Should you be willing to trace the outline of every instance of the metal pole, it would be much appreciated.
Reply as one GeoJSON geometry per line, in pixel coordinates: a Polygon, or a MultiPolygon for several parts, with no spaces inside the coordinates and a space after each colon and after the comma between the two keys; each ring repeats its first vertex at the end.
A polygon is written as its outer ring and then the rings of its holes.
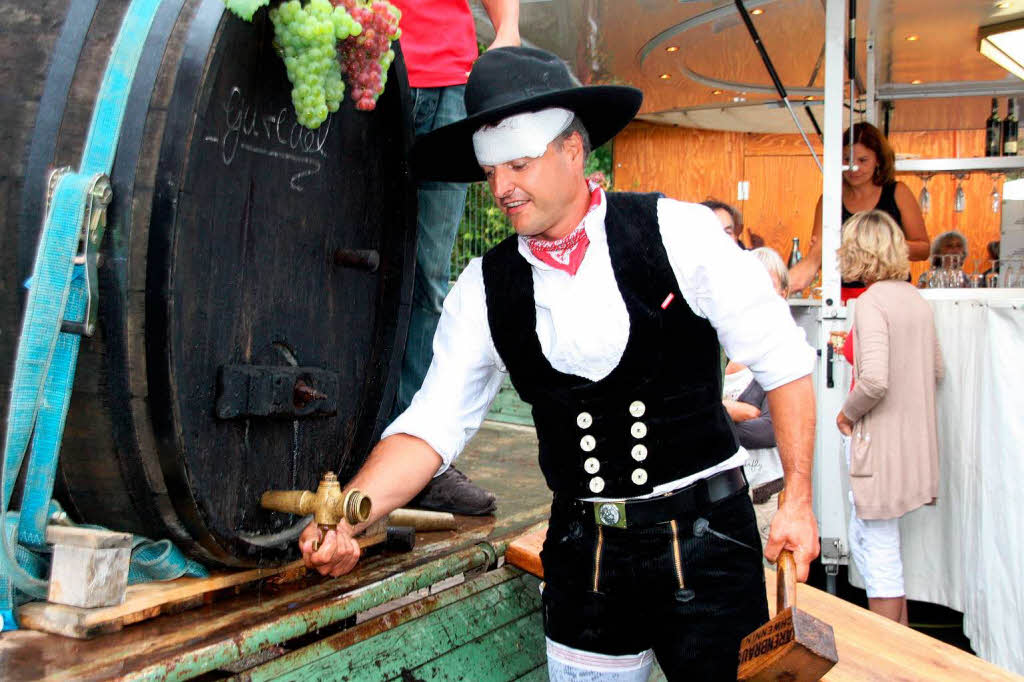
{"type": "Polygon", "coordinates": [[[824,112],[824,163],[822,193],[823,201],[822,262],[822,281],[823,315],[835,318],[839,300],[840,281],[835,253],[840,244],[841,198],[842,186],[841,182],[843,106],[843,46],[844,30],[843,13],[845,0],[826,0],[826,44],[824,112]]]}
{"type": "Polygon", "coordinates": [[[856,169],[854,162],[854,109],[856,93],[856,0],[849,0],[849,22],[847,60],[847,64],[849,96],[849,124],[848,157],[847,166],[851,171],[856,169]]]}
{"type": "Polygon", "coordinates": [[[785,105],[819,169],[822,170],[822,165],[810,141],[804,131],[792,107],[785,89],[774,68],[773,64],[745,7],[742,0],[734,0],[737,9],[758,51],[764,65],[784,105],[785,105]]]}
{"type": "Polygon", "coordinates": [[[848,380],[837,353],[830,352],[829,340],[832,330],[844,329],[847,310],[840,302],[840,278],[837,266],[836,251],[840,243],[842,181],[841,172],[843,140],[844,76],[845,0],[826,0],[825,34],[826,52],[825,62],[824,131],[824,168],[822,182],[822,299],[818,328],[817,346],[820,353],[816,382],[816,411],[819,426],[816,430],[813,476],[814,506],[821,536],[822,562],[827,567],[846,562],[847,533],[843,495],[842,449],[838,430],[830,427],[845,399],[848,380]],[[838,372],[839,380],[829,387],[830,369],[838,372]]]}
{"type": "Polygon", "coordinates": [[[877,126],[877,85],[876,58],[874,37],[873,33],[869,33],[866,42],[866,96],[865,105],[867,122],[877,126]]]}

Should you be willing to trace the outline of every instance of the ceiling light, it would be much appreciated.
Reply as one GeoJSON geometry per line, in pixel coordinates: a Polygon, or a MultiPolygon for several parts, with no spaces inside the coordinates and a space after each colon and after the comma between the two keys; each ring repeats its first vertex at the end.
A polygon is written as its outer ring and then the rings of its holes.
{"type": "Polygon", "coordinates": [[[680,48],[677,46],[670,46],[666,48],[666,52],[672,53],[674,52],[678,52],[680,48]]]}
{"type": "Polygon", "coordinates": [[[1024,80],[1024,19],[1017,19],[979,28],[979,51],[984,55],[1012,74],[1024,80]]]}
{"type": "Polygon", "coordinates": [[[1004,0],[1004,1],[996,3],[995,7],[999,9],[1007,9],[1011,7],[1012,3],[1008,0],[1004,0]]]}
{"type": "Polygon", "coordinates": [[[667,73],[661,73],[659,77],[664,80],[667,80],[671,78],[671,74],[667,73]]]}
{"type": "Polygon", "coordinates": [[[906,36],[905,40],[909,42],[914,42],[919,40],[919,36],[915,34],[911,34],[911,35],[906,36]]]}
{"type": "Polygon", "coordinates": [[[816,98],[813,96],[805,96],[804,99],[806,101],[812,101],[816,98]]]}
{"type": "Polygon", "coordinates": [[[911,81],[911,84],[917,85],[922,83],[922,80],[918,79],[915,79],[911,81]]]}
{"type": "Polygon", "coordinates": [[[764,13],[764,10],[760,8],[756,8],[751,11],[752,16],[753,15],[760,15],[764,13]]]}
{"type": "Polygon", "coordinates": [[[719,95],[723,94],[723,91],[719,89],[716,89],[712,91],[713,96],[714,95],[719,95]]]}

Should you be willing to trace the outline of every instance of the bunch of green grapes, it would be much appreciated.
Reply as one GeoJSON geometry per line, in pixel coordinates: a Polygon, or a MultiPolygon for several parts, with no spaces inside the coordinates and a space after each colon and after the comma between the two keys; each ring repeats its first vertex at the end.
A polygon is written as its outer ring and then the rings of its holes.
{"type": "Polygon", "coordinates": [[[362,33],[362,27],[349,13],[344,6],[333,6],[329,0],[310,0],[305,6],[298,0],[289,0],[270,10],[270,17],[275,29],[275,42],[283,54],[288,77],[293,87],[291,95],[298,122],[307,128],[316,129],[325,121],[329,113],[338,111],[345,89],[337,56],[337,42],[362,33]]]}

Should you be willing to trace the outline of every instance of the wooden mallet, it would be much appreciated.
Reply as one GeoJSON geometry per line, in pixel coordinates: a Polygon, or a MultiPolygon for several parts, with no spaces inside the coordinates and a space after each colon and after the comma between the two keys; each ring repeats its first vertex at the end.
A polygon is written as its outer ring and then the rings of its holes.
{"type": "MultiPolygon", "coordinates": [[[[768,622],[744,638],[740,646],[737,679],[742,681],[771,682],[810,682],[820,680],[838,661],[833,629],[830,625],[797,608],[796,567],[791,551],[783,550],[780,554],[777,563],[776,615],[768,622]]],[[[779,502],[781,507],[784,495],[780,493],[779,502]]]]}

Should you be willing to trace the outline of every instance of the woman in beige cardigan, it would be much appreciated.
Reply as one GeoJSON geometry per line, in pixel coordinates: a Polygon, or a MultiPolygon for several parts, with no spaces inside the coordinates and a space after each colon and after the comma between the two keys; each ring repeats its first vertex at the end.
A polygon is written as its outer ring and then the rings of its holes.
{"type": "Polygon", "coordinates": [[[853,508],[849,530],[851,553],[859,571],[865,577],[870,610],[902,623],[908,624],[899,535],[898,517],[923,505],[933,503],[937,495],[939,470],[936,428],[935,387],[943,372],[931,308],[907,279],[909,268],[907,245],[901,230],[887,214],[875,210],[853,215],[844,226],[838,257],[843,279],[866,281],[869,289],[857,299],[851,333],[854,362],[854,384],[836,420],[839,430],[851,439],[848,451],[853,508]]]}

